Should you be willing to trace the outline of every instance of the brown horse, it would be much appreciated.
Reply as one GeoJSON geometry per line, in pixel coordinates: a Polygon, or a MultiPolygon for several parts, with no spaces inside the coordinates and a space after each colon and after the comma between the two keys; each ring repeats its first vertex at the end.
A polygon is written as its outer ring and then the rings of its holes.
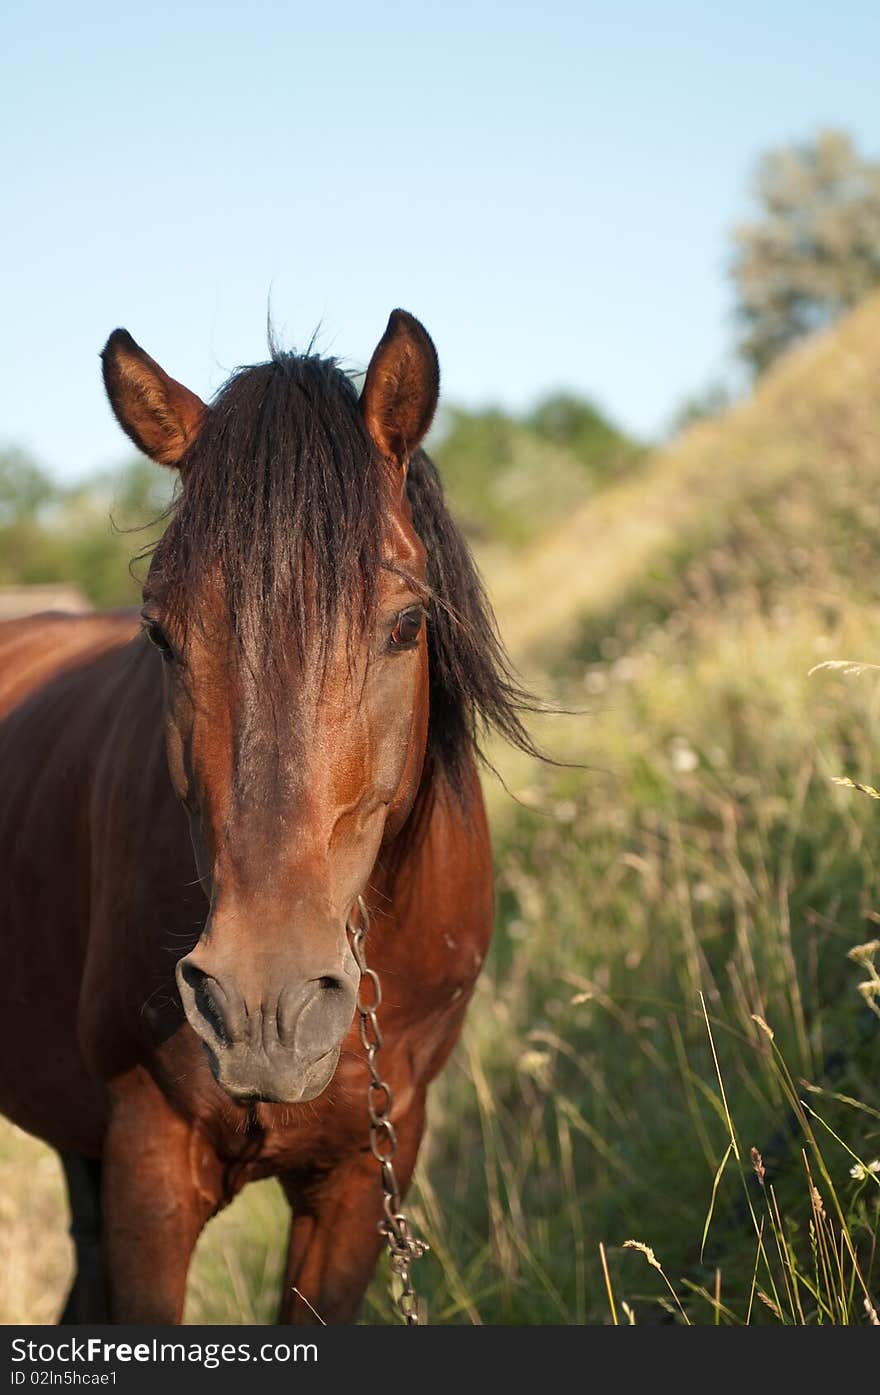
{"type": "Polygon", "coordinates": [[[32,618],[0,626],[0,1109],[62,1153],[70,1199],[78,1269],[62,1321],[179,1322],[190,1259],[202,1226],[250,1180],[277,1175],[293,1210],[280,1320],[354,1321],[380,1249],[383,1191],[369,1143],[368,1070],[356,1012],[360,975],[349,935],[369,909],[368,958],[383,984],[381,1071],[392,1091],[396,1178],[405,1192],[424,1130],[426,1090],[456,1042],[493,923],[491,856],[477,771],[478,735],[487,723],[529,750],[519,715],[527,697],[514,682],[470,555],[446,508],[434,466],[419,447],[435,410],[440,378],[433,343],[415,318],[395,310],[371,361],[360,396],[332,360],[274,352],[271,362],[238,371],[209,406],[165,373],[122,329],[112,333],[103,354],[105,386],[119,422],[141,451],[180,472],[176,500],[150,565],[141,614],[32,618]]]}

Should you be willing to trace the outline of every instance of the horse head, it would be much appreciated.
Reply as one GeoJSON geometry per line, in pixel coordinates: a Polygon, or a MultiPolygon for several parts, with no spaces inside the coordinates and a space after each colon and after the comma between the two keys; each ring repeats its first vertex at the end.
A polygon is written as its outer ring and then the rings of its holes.
{"type": "Polygon", "coordinates": [[[414,526],[405,485],[408,465],[431,423],[440,384],[435,349],[423,326],[406,312],[395,311],[370,363],[360,395],[331,359],[275,353],[271,362],[237,372],[209,406],[163,371],[123,329],[113,332],[102,355],[107,393],[120,424],[142,452],[179,472],[177,501],[151,562],[143,594],[144,641],[152,643],[161,675],[169,779],[187,812],[196,866],[210,906],[199,941],[176,965],[177,984],[187,1020],[204,1045],[216,1080],[235,1099],[298,1102],[317,1096],[331,1079],[355,1011],[359,974],[348,940],[348,924],[382,847],[398,835],[416,799],[425,757],[429,707],[426,552],[414,526]]]}

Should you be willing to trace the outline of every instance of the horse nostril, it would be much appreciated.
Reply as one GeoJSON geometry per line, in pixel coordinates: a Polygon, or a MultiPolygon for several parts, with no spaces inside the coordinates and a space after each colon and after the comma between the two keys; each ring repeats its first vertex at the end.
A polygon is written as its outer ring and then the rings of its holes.
{"type": "Polygon", "coordinates": [[[281,1045],[293,1048],[307,1057],[325,1053],[334,1046],[338,1046],[351,1022],[355,1008],[355,995],[353,987],[340,974],[332,973],[313,977],[297,987],[284,987],[279,996],[276,1016],[278,1035],[281,1045]]]}
{"type": "Polygon", "coordinates": [[[332,976],[322,976],[317,981],[319,988],[324,990],[338,992],[344,990],[345,986],[340,978],[332,976]]]}
{"type": "Polygon", "coordinates": [[[216,980],[194,965],[184,962],[179,965],[180,975],[192,993],[196,1010],[212,1029],[222,1045],[229,1045],[230,1037],[227,1024],[217,1000],[222,993],[216,980]]]}

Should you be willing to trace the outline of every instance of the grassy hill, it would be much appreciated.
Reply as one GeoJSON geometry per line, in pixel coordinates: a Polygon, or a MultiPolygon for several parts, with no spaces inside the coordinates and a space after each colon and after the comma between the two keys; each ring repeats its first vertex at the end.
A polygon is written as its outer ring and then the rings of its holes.
{"type": "MultiPolygon", "coordinates": [[[[537,532],[512,527],[500,541],[477,540],[477,550],[511,651],[534,685],[572,711],[536,723],[548,749],[577,765],[539,767],[492,745],[490,750],[516,800],[487,777],[496,848],[499,926],[462,1045],[437,1088],[413,1207],[433,1246],[414,1274],[437,1322],[868,1322],[880,1296],[880,1267],[873,1259],[880,1207],[880,1103],[876,982],[880,806],[834,777],[880,785],[880,673],[814,667],[832,660],[880,660],[880,299],[871,300],[828,335],[782,361],[749,402],[702,426],[554,516],[537,532]]],[[[283,1209],[273,1184],[260,1184],[210,1227],[199,1250],[188,1313],[193,1320],[261,1320],[271,1315],[283,1241],[283,1209]]],[[[8,1196],[39,1146],[12,1135],[0,1149],[0,1195],[8,1196]]],[[[19,1306],[31,1264],[41,1296],[60,1264],[30,1239],[16,1269],[19,1306]]],[[[366,1321],[391,1320],[383,1269],[368,1297],[366,1321]]],[[[60,1204],[47,1179],[37,1224],[60,1204]]]]}
{"type": "MultiPolygon", "coordinates": [[[[502,627],[513,649],[521,656],[536,654],[554,660],[574,639],[574,629],[584,614],[612,616],[653,585],[656,575],[674,574],[690,557],[709,550],[742,513],[795,481],[823,481],[828,470],[863,469],[866,487],[876,475],[880,408],[880,304],[875,297],[830,333],[792,354],[762,381],[754,397],[717,418],[695,426],[667,450],[656,453],[645,467],[620,479],[546,531],[529,548],[512,550],[507,567],[496,562],[491,572],[492,589],[502,627]]],[[[788,520],[792,544],[798,545],[803,517],[788,520]]],[[[870,508],[869,488],[861,501],[870,508]]]]}

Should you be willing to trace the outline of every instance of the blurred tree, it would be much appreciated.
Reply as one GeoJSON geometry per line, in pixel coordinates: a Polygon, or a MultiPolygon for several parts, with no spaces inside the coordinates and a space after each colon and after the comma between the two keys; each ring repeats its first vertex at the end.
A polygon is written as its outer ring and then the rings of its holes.
{"type": "Polygon", "coordinates": [[[114,519],[119,515],[120,527],[141,526],[145,520],[152,520],[165,512],[178,479],[176,472],[161,468],[142,456],[134,458],[124,469],[111,473],[104,478],[104,484],[112,499],[114,519]]]}
{"type": "Polygon", "coordinates": [[[34,517],[40,508],[50,500],[53,494],[53,486],[49,478],[26,452],[12,447],[0,451],[0,527],[5,527],[21,520],[34,517]]]}
{"type": "Polygon", "coordinates": [[[735,252],[731,271],[738,295],[738,314],[744,328],[739,351],[757,374],[761,372],[782,352],[810,331],[826,327],[880,283],[880,164],[861,159],[847,133],[825,129],[811,142],[771,150],[758,164],[755,187],[761,210],[761,220],[739,226],[734,232],[735,252]]]}
{"type": "Polygon", "coordinates": [[[170,496],[174,476],[138,458],[118,471],[102,474],[66,487],[56,483],[23,451],[10,449],[0,452],[0,584],[26,584],[73,581],[98,606],[136,605],[139,587],[130,570],[130,562],[161,532],[161,516],[170,496]]]}
{"type": "Polygon", "coordinates": [[[569,393],[560,392],[549,396],[540,402],[526,418],[524,424],[540,436],[571,451],[587,469],[594,482],[598,483],[633,461],[642,452],[637,443],[619,431],[592,402],[569,393]]]}
{"type": "Polygon", "coordinates": [[[509,498],[511,482],[540,478],[542,453],[538,442],[516,422],[499,409],[470,410],[456,407],[445,407],[429,449],[439,469],[453,511],[464,528],[473,537],[503,538],[507,541],[521,538],[523,530],[519,500],[509,498]]]}
{"type": "Polygon", "coordinates": [[[521,542],[557,522],[584,501],[591,491],[642,456],[644,448],[615,428],[593,404],[572,394],[558,393],[543,400],[524,418],[513,417],[494,407],[476,411],[453,407],[445,409],[429,448],[438,465],[454,512],[471,536],[499,542],[521,542]]]}

